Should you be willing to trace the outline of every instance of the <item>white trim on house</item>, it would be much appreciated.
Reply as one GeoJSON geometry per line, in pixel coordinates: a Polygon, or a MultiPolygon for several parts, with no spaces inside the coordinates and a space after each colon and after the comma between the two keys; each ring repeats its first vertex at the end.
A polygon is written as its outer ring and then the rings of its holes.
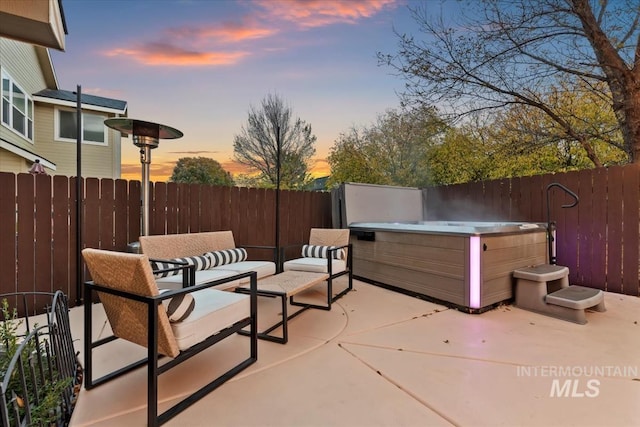
{"type": "Polygon", "coordinates": [[[35,130],[34,122],[35,108],[33,97],[23,87],[5,68],[0,70],[0,81],[8,80],[9,84],[9,88],[7,92],[4,91],[4,82],[0,90],[0,98],[2,101],[2,106],[0,106],[0,111],[2,111],[2,120],[0,120],[0,124],[33,145],[35,136],[34,134],[35,130]],[[15,123],[14,110],[17,109],[23,116],[24,133],[15,128],[13,124],[15,123]],[[14,91],[13,87],[17,88],[21,93],[24,98],[24,112],[16,107],[16,102],[14,99],[14,91]],[[8,109],[4,112],[4,102],[5,98],[8,102],[8,109]],[[3,121],[5,113],[8,117],[8,122],[3,121]]]}
{"type": "Polygon", "coordinates": [[[29,161],[34,162],[38,159],[42,165],[54,171],[57,169],[56,164],[51,162],[46,159],[31,152],[8,142],[0,139],[0,149],[3,149],[21,157],[29,161]]]}
{"type": "MultiPolygon", "coordinates": [[[[103,146],[108,146],[108,128],[103,124],[103,140],[101,141],[85,140],[85,119],[87,115],[100,117],[102,122],[110,117],[106,114],[99,114],[96,112],[90,112],[82,110],[82,114],[83,118],[82,123],[82,143],[85,144],[103,146]]],[[[67,138],[60,136],[60,124],[61,120],[60,115],[60,111],[76,113],[76,109],[71,109],[54,107],[54,142],[78,143],[76,138],[67,138]]]]}

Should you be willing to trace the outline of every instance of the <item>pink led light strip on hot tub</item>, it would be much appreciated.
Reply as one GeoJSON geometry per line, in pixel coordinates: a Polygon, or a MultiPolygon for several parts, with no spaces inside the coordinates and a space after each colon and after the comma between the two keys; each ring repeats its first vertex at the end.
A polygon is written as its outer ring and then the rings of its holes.
{"type": "Polygon", "coordinates": [[[480,308],[480,290],[481,276],[480,271],[481,267],[480,254],[480,236],[470,236],[469,241],[469,308],[480,308]]]}

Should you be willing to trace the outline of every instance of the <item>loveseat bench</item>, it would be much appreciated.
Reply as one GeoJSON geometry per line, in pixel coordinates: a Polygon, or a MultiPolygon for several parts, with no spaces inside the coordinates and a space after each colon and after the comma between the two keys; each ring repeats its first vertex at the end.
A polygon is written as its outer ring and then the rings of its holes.
{"type": "MultiPolygon", "coordinates": [[[[252,246],[236,247],[232,231],[208,232],[164,235],[140,236],[139,240],[141,252],[149,257],[152,268],[156,272],[156,282],[159,288],[170,289],[176,289],[188,285],[196,285],[221,279],[245,272],[256,271],[258,279],[275,274],[277,265],[273,261],[247,260],[247,248],[274,249],[267,246],[252,246]],[[175,266],[186,263],[192,265],[191,277],[187,278],[183,277],[183,270],[175,266]]],[[[243,283],[248,282],[246,278],[240,280],[228,282],[221,285],[216,289],[232,289],[243,283]]]]}

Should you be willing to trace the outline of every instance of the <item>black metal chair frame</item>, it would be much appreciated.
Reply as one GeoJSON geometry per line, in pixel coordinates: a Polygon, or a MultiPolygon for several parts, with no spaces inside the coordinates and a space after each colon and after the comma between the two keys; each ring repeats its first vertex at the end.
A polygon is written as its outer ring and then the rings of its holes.
{"type": "Polygon", "coordinates": [[[247,272],[201,285],[191,286],[178,290],[165,292],[157,296],[143,296],[109,288],[89,281],[84,283],[84,311],[85,321],[84,344],[84,372],[85,388],[88,390],[112,380],[147,364],[148,373],[147,390],[147,409],[148,425],[153,426],[162,425],[246,368],[257,361],[257,273],[247,272]],[[181,351],[178,356],[161,365],[159,363],[160,356],[158,350],[158,308],[162,301],[179,295],[193,292],[250,276],[250,311],[249,316],[186,350],[181,351]],[[92,333],[92,300],[93,292],[102,292],[144,303],[148,308],[148,324],[147,357],[116,370],[97,379],[93,379],[93,369],[92,350],[119,338],[113,335],[93,342],[92,333]],[[215,344],[249,326],[250,348],[251,355],[212,381],[162,413],[158,415],[158,376],[215,344]]]}
{"type": "MultiPolygon", "coordinates": [[[[330,276],[327,280],[327,301],[326,305],[318,305],[299,302],[294,301],[293,296],[290,297],[289,301],[291,305],[303,307],[320,309],[330,311],[332,303],[339,299],[353,289],[352,256],[352,244],[349,244],[329,249],[327,255],[327,272],[330,276]],[[346,269],[334,274],[332,270],[332,265],[333,253],[337,251],[346,248],[347,250],[346,269]],[[348,286],[343,290],[334,296],[332,296],[333,292],[333,280],[346,274],[348,274],[348,286]]],[[[280,258],[284,260],[284,257],[280,258]]]]}

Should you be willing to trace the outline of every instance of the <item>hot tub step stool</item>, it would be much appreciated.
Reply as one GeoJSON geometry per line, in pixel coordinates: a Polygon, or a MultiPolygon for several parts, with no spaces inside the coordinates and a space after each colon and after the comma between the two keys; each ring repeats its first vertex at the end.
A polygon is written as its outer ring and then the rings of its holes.
{"type": "Polygon", "coordinates": [[[600,312],[606,311],[604,300],[604,294],[601,290],[574,285],[569,285],[568,277],[569,271],[568,267],[548,264],[542,264],[537,266],[522,268],[514,271],[513,275],[516,280],[516,290],[515,305],[520,308],[580,324],[587,324],[585,310],[591,308],[600,312]]]}

